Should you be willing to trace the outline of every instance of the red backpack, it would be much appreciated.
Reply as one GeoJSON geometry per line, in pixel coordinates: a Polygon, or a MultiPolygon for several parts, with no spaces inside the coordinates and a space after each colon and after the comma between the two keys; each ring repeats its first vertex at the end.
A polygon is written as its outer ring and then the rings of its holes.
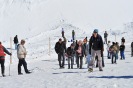
{"type": "Polygon", "coordinates": [[[0,43],[0,56],[5,56],[6,54],[4,52],[3,47],[0,43]]]}

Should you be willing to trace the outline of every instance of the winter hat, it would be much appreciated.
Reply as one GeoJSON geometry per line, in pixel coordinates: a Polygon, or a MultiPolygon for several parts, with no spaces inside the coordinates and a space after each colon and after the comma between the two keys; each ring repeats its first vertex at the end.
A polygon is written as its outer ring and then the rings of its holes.
{"type": "Polygon", "coordinates": [[[94,29],[93,33],[98,33],[98,29],[94,29]]]}

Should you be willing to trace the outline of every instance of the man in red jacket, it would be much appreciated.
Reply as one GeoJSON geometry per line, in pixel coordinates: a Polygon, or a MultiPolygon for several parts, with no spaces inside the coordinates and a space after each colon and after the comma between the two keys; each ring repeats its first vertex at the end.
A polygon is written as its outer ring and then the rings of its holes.
{"type": "Polygon", "coordinates": [[[5,56],[7,55],[5,53],[7,53],[8,55],[13,55],[2,45],[2,43],[0,42],[0,64],[1,64],[1,72],[3,77],[5,77],[4,71],[5,72],[5,66],[4,66],[4,63],[5,63],[5,56]],[[6,52],[4,53],[4,52],[6,52]]]}

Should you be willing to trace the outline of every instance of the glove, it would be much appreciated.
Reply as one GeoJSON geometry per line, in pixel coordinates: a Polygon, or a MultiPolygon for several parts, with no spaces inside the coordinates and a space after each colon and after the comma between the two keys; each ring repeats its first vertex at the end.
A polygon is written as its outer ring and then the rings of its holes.
{"type": "Polygon", "coordinates": [[[10,57],[12,54],[13,53],[10,53],[10,57]]]}
{"type": "Polygon", "coordinates": [[[91,56],[91,49],[89,49],[89,53],[91,56]]]}

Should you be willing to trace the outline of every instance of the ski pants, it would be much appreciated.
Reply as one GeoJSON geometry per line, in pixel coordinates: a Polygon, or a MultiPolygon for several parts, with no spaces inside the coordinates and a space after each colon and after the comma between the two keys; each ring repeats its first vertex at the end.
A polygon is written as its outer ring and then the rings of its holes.
{"type": "Polygon", "coordinates": [[[99,69],[102,69],[102,61],[101,54],[101,50],[95,50],[91,49],[91,54],[92,58],[89,65],[89,68],[93,68],[93,67],[95,63],[95,57],[98,56],[98,63],[99,69]]]}
{"type": "MultiPolygon", "coordinates": [[[[95,57],[96,63],[96,67],[98,67],[98,56],[95,57]]],[[[100,57],[102,58],[102,67],[105,67],[104,61],[104,57],[100,57]]]]}
{"type": "Polygon", "coordinates": [[[89,64],[91,59],[91,55],[89,53],[86,57],[87,61],[87,68],[89,68],[89,64]]]}
{"type": "Polygon", "coordinates": [[[121,59],[125,59],[124,51],[120,51],[121,59]]]}
{"type": "Polygon", "coordinates": [[[59,53],[58,56],[59,65],[60,67],[64,67],[65,62],[65,58],[64,53],[59,53]]]}
{"type": "Polygon", "coordinates": [[[74,56],[70,57],[68,57],[68,68],[70,68],[70,64],[71,64],[71,68],[73,68],[74,60],[74,56]]]}
{"type": "Polygon", "coordinates": [[[20,59],[19,58],[18,69],[18,73],[21,73],[21,67],[23,64],[24,69],[26,73],[28,72],[27,65],[27,64],[24,58],[20,59]]]}
{"type": "Polygon", "coordinates": [[[1,70],[2,75],[4,75],[5,68],[4,64],[5,62],[5,58],[0,57],[1,70]]]}

